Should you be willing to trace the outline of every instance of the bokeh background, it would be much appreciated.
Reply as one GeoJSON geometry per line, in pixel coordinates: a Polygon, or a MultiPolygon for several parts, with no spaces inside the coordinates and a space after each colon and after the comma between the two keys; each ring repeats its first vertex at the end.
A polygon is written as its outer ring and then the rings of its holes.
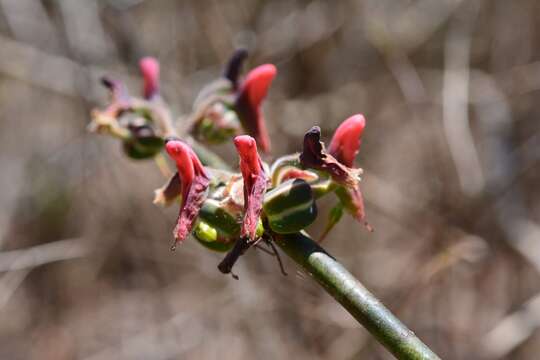
{"type": "MultiPolygon", "coordinates": [[[[153,161],[132,161],[124,157],[116,140],[86,133],[90,109],[105,104],[107,94],[98,81],[104,73],[126,81],[134,93],[142,87],[136,64],[143,55],[155,55],[162,63],[163,94],[179,116],[187,114],[200,87],[219,76],[221,67],[236,46],[250,48],[249,67],[273,61],[280,71],[264,109],[276,156],[300,150],[303,133],[313,125],[320,125],[327,140],[341,120],[360,111],[369,120],[357,164],[365,169],[364,186],[368,217],[376,231],[372,234],[346,216],[325,242],[324,246],[444,359],[537,359],[540,348],[540,171],[540,91],[540,2],[533,0],[405,0],[289,1],[57,0],[0,0],[0,353],[1,359],[391,359],[380,345],[306,275],[297,271],[293,262],[284,259],[289,276],[282,277],[274,258],[252,250],[236,266],[240,281],[221,275],[215,267],[222,257],[189,240],[173,254],[169,249],[177,208],[163,209],[152,205],[153,190],[164,182],[153,161]]],[[[232,162],[236,161],[231,145],[216,149],[232,162]]],[[[326,198],[320,206],[323,215],[334,202],[326,198]]],[[[316,236],[321,233],[322,221],[309,230],[316,236]]]]}

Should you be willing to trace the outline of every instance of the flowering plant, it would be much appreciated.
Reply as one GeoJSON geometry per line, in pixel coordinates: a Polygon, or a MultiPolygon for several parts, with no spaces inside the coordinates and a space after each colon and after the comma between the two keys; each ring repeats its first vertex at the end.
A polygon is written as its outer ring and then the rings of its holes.
{"type": "MultiPolygon", "coordinates": [[[[261,108],[262,103],[277,72],[275,66],[270,64],[261,65],[250,71],[244,79],[240,81],[240,68],[247,54],[243,49],[233,54],[222,76],[201,91],[195,102],[192,114],[188,118],[187,139],[182,140],[166,104],[160,93],[158,60],[148,57],[141,60],[139,64],[143,80],[143,98],[130,96],[123,83],[103,77],[103,83],[111,93],[109,105],[102,110],[97,109],[92,112],[91,131],[108,134],[121,139],[127,156],[138,159],[155,158],[163,148],[176,166],[176,171],[162,188],[156,189],[155,204],[170,205],[179,200],[180,208],[177,223],[173,231],[174,241],[173,249],[190,235],[208,248],[218,251],[234,250],[234,258],[263,239],[270,242],[274,234],[298,233],[314,222],[318,215],[316,199],[327,194],[336,193],[339,202],[330,215],[323,238],[339,220],[344,208],[371,230],[365,219],[364,204],[360,187],[361,168],[354,168],[354,160],[358,151],[366,122],[362,115],[353,115],[342,123],[335,132],[327,151],[321,139],[320,127],[315,126],[305,134],[302,152],[277,158],[270,167],[261,160],[258,149],[267,154],[270,149],[270,142],[261,108]],[[232,140],[238,153],[240,175],[228,169],[218,169],[199,157],[190,143],[213,144],[232,140]],[[232,247],[240,238],[242,246],[232,247]]],[[[228,266],[219,266],[223,272],[230,272],[234,261],[228,266]]]]}
{"type": "Polygon", "coordinates": [[[263,161],[257,149],[268,155],[270,143],[261,107],[277,71],[274,65],[268,64],[258,66],[241,79],[241,67],[248,54],[243,49],[233,54],[222,76],[201,91],[185,124],[175,120],[160,92],[158,60],[144,57],[139,64],[143,80],[142,98],[132,96],[121,82],[106,77],[101,80],[110,93],[110,102],[105,108],[93,110],[89,130],[119,138],[126,155],[134,159],[154,159],[164,174],[169,173],[162,151],[166,153],[177,169],[165,184],[155,191],[154,203],[165,206],[179,203],[179,213],[173,233],[173,250],[190,235],[207,248],[228,253],[218,267],[221,272],[233,274],[232,269],[239,257],[252,247],[260,248],[260,241],[268,245],[281,262],[274,243],[316,280],[383,344],[398,358],[439,359],[436,355],[396,318],[366,289],[331,256],[310,238],[304,230],[318,218],[317,199],[329,194],[335,194],[339,202],[330,212],[320,242],[341,218],[345,209],[369,230],[373,230],[366,220],[363,197],[360,188],[362,169],[354,166],[366,122],[362,115],[356,114],[345,120],[336,130],[327,149],[321,138],[321,128],[314,126],[306,132],[300,152],[276,158],[270,165],[263,161]],[[233,142],[239,157],[238,172],[207,149],[206,144],[233,142]],[[188,129],[182,133],[179,128],[188,129]]]}
{"type": "MultiPolygon", "coordinates": [[[[160,94],[159,65],[156,59],[147,57],[140,61],[140,69],[143,79],[143,98],[131,97],[124,85],[115,80],[104,78],[103,83],[111,93],[111,103],[103,110],[94,110],[90,127],[92,131],[109,134],[121,138],[126,155],[137,159],[157,157],[164,148],[177,170],[162,188],[156,189],[155,204],[170,205],[179,200],[180,208],[174,235],[174,248],[191,234],[205,247],[218,251],[232,250],[234,258],[262,240],[271,241],[275,233],[282,234],[295,233],[302,230],[314,222],[318,215],[316,199],[331,193],[337,194],[339,202],[332,212],[323,238],[341,217],[342,209],[348,210],[357,220],[366,224],[364,207],[360,184],[362,169],[353,167],[365,126],[365,119],[361,114],[351,116],[338,127],[327,150],[321,139],[320,129],[315,126],[306,133],[301,152],[276,159],[271,166],[262,161],[257,148],[266,154],[270,151],[270,143],[261,106],[277,71],[274,65],[267,64],[256,67],[240,80],[240,68],[247,54],[243,49],[233,54],[221,77],[203,89],[195,101],[193,112],[188,118],[188,140],[182,140],[165,102],[160,94]],[[212,144],[233,141],[238,154],[240,174],[224,169],[218,169],[200,159],[189,143],[212,144]],[[232,246],[240,240],[242,245],[232,246]]],[[[234,261],[230,265],[218,267],[224,272],[230,272],[234,261]]]]}

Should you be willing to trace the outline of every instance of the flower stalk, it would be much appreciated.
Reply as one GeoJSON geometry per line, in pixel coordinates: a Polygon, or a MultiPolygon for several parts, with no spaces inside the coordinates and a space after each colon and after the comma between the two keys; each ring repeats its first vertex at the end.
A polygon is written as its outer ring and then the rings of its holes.
{"type": "Polygon", "coordinates": [[[315,280],[337,301],[389,351],[398,359],[425,360],[441,359],[395,316],[349,272],[336,260],[306,234],[300,233],[281,235],[275,234],[274,239],[277,245],[308,274],[315,280]]]}
{"type": "Polygon", "coordinates": [[[240,71],[247,54],[243,49],[234,54],[221,77],[201,91],[188,124],[189,133],[178,137],[177,125],[159,91],[159,64],[155,58],[143,58],[139,64],[144,84],[141,98],[131,96],[120,82],[106,78],[102,81],[110,93],[110,105],[102,110],[93,110],[90,130],[120,138],[124,152],[133,159],[154,159],[164,174],[170,172],[162,154],[163,149],[177,168],[163,187],[156,190],[154,203],[166,206],[179,202],[180,208],[174,235],[174,247],[191,235],[207,248],[216,251],[229,251],[217,269],[238,279],[232,271],[235,262],[248,250],[262,240],[274,249],[274,242],[308,274],[312,277],[385,347],[399,359],[440,359],[334,258],[302,230],[314,222],[318,215],[316,200],[329,194],[335,194],[339,202],[330,213],[323,237],[327,235],[346,210],[369,230],[374,231],[366,220],[363,198],[360,188],[362,169],[354,166],[366,120],[360,113],[345,120],[336,131],[327,150],[321,139],[320,127],[314,126],[305,134],[302,152],[277,159],[271,167],[262,161],[257,151],[257,145],[264,152],[270,151],[270,142],[261,108],[262,103],[277,72],[273,64],[262,65],[250,71],[244,79],[240,79],[240,71]],[[204,145],[228,142],[233,138],[238,153],[240,174],[231,172],[229,165],[204,145]]]}

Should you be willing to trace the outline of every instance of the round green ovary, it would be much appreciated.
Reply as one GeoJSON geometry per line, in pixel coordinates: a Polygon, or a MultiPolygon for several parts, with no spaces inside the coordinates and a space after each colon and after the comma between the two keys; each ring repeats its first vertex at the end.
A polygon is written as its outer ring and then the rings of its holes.
{"type": "Polygon", "coordinates": [[[229,213],[221,207],[218,201],[211,199],[204,202],[199,212],[199,218],[217,230],[219,234],[225,237],[235,237],[239,236],[240,230],[240,225],[236,217],[229,213]]]}

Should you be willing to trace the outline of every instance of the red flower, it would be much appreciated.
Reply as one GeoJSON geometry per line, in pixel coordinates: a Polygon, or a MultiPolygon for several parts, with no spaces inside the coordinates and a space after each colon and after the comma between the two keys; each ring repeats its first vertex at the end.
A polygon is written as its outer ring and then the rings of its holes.
{"type": "MultiPolygon", "coordinates": [[[[359,121],[353,117],[346,120],[337,130],[332,141],[331,147],[335,148],[333,154],[328,153],[320,139],[320,128],[316,126],[311,128],[305,135],[303,151],[300,155],[300,159],[302,166],[319,170],[327,173],[337,184],[342,185],[335,191],[344,206],[358,221],[363,223],[369,231],[374,231],[365,219],[365,212],[363,198],[360,188],[360,175],[363,170],[350,167],[354,161],[354,157],[358,149],[359,143],[359,135],[363,129],[359,121]]],[[[362,124],[365,125],[365,119],[362,124]]]]}
{"type": "Polygon", "coordinates": [[[254,240],[256,236],[256,231],[262,208],[262,203],[266,188],[268,179],[264,171],[261,160],[257,151],[257,143],[253,137],[246,135],[238,136],[233,140],[240,158],[240,168],[244,183],[244,216],[241,234],[242,237],[247,236],[250,240],[254,240]]]}
{"type": "Polygon", "coordinates": [[[235,107],[242,125],[247,132],[253,136],[264,152],[270,151],[270,142],[261,108],[261,104],[265,97],[271,84],[277,73],[276,67],[271,64],[266,64],[257,67],[249,72],[241,86],[236,100],[235,107]]]}
{"type": "Polygon", "coordinates": [[[176,226],[174,230],[175,242],[174,248],[177,242],[182,241],[191,233],[192,228],[206,195],[206,190],[208,187],[210,179],[204,167],[197,156],[189,146],[179,140],[169,140],[165,146],[166,150],[169,155],[176,163],[177,169],[181,184],[181,192],[182,200],[179,214],[176,226]]]}
{"type": "Polygon", "coordinates": [[[145,99],[150,100],[154,97],[159,94],[159,86],[160,68],[159,63],[156,58],[150,57],[143,57],[139,62],[139,67],[142,74],[144,83],[143,88],[143,94],[145,99]]]}
{"type": "Polygon", "coordinates": [[[353,167],[354,161],[359,149],[361,142],[361,137],[365,127],[366,123],[364,116],[359,114],[350,117],[343,122],[336,130],[327,151],[343,164],[349,167],[353,167]]]}

